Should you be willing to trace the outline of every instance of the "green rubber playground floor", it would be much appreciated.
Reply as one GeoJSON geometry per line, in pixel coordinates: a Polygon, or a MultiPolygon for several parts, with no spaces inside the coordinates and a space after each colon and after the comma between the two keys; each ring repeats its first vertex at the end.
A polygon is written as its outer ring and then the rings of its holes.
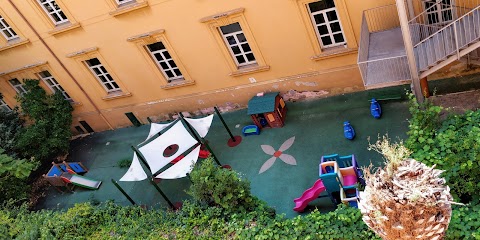
{"type": "MultiPolygon", "coordinates": [[[[313,185],[318,178],[318,167],[321,156],[337,153],[341,155],[355,154],[359,166],[366,166],[371,163],[376,166],[382,165],[383,159],[379,154],[367,150],[369,137],[373,143],[380,136],[387,134],[394,141],[406,138],[409,114],[407,100],[395,100],[381,101],[383,113],[381,119],[375,119],[370,115],[369,98],[388,98],[402,95],[408,86],[403,86],[347,94],[323,99],[297,102],[287,102],[288,109],[285,127],[265,130],[259,135],[243,137],[241,144],[233,148],[227,147],[228,134],[217,116],[214,117],[213,124],[206,138],[221,163],[231,165],[233,169],[251,182],[252,193],[276,209],[277,213],[284,213],[288,218],[299,215],[293,210],[294,204],[293,199],[301,196],[304,191],[313,185]],[[271,156],[263,152],[261,145],[270,145],[276,150],[288,139],[295,137],[292,146],[283,153],[293,156],[297,165],[289,165],[279,159],[267,170],[259,175],[260,168],[271,156]],[[345,139],[343,135],[343,121],[350,121],[356,132],[356,138],[352,141],[345,139]]],[[[118,162],[125,159],[132,159],[133,153],[130,147],[143,141],[148,134],[150,125],[139,126],[97,133],[71,142],[71,147],[68,161],[80,161],[91,170],[84,176],[103,181],[99,190],[88,190],[76,187],[73,193],[59,193],[52,187],[48,190],[47,195],[38,205],[38,209],[65,209],[82,202],[100,202],[112,200],[121,205],[131,205],[128,201],[112,183],[111,179],[119,180],[129,168],[118,168],[118,162]]],[[[153,208],[168,208],[167,203],[148,181],[141,182],[118,182],[122,187],[134,200],[137,204],[144,204],[153,208]]],[[[185,192],[191,184],[188,178],[174,180],[164,180],[158,185],[173,203],[190,198],[185,192]]],[[[222,114],[234,135],[241,135],[241,128],[252,123],[246,109],[222,114]]],[[[328,198],[321,198],[311,202],[305,213],[315,208],[321,211],[329,211],[335,208],[328,198]]],[[[439,92],[443,92],[442,83],[438,82],[439,92]]]]}

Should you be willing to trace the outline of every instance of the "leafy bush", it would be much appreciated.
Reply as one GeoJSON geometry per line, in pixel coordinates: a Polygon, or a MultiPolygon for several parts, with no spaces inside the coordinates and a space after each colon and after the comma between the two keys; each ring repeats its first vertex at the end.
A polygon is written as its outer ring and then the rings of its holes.
{"type": "Polygon", "coordinates": [[[193,183],[188,192],[193,198],[197,202],[203,205],[220,207],[226,210],[239,211],[252,210],[257,206],[258,200],[251,195],[249,181],[241,178],[238,173],[232,170],[222,168],[216,165],[211,157],[203,160],[200,166],[195,168],[191,173],[190,176],[193,183]]]}
{"type": "Polygon", "coordinates": [[[69,102],[64,99],[63,95],[59,92],[49,95],[38,85],[39,80],[28,79],[24,81],[24,86],[27,92],[20,96],[17,96],[20,103],[22,111],[33,123],[21,131],[17,144],[18,147],[24,157],[34,157],[38,160],[48,164],[51,160],[48,158],[67,153],[69,146],[69,140],[71,136],[70,126],[72,122],[71,112],[74,111],[69,102]]]}
{"type": "Polygon", "coordinates": [[[0,202],[5,203],[8,199],[15,202],[26,199],[29,187],[26,182],[26,179],[30,174],[37,166],[37,163],[24,159],[16,159],[8,155],[4,154],[4,150],[0,148],[0,192],[3,194],[0,194],[0,202]]]}
{"type": "Polygon", "coordinates": [[[480,206],[476,206],[454,207],[452,213],[451,221],[446,235],[446,239],[456,240],[459,239],[480,239],[480,221],[477,220],[480,219],[480,206]]]}
{"type": "Polygon", "coordinates": [[[16,142],[18,138],[19,133],[23,127],[24,121],[20,118],[19,113],[17,107],[11,111],[4,111],[0,110],[0,148],[4,149],[6,154],[14,157],[17,156],[16,149],[16,142]]]}
{"type": "Polygon", "coordinates": [[[287,219],[279,218],[261,223],[257,224],[253,227],[247,228],[237,234],[239,239],[276,239],[280,238],[287,239],[380,239],[366,226],[362,220],[362,215],[358,209],[348,207],[342,204],[334,212],[322,213],[316,210],[305,216],[298,216],[293,219],[287,219]]]}
{"type": "MultiPolygon", "coordinates": [[[[137,206],[124,207],[108,202],[95,207],[88,203],[78,204],[66,211],[60,211],[44,210],[36,212],[30,212],[25,207],[10,209],[0,209],[0,238],[5,239],[17,238],[22,239],[350,239],[378,239],[361,220],[361,215],[358,209],[341,206],[335,211],[327,213],[321,213],[316,210],[305,216],[299,216],[292,219],[286,219],[282,217],[272,217],[260,210],[246,213],[232,214],[226,219],[219,207],[209,207],[205,208],[195,203],[185,202],[184,208],[177,212],[158,210],[145,210],[137,206]]],[[[459,207],[453,210],[452,219],[445,239],[480,239],[480,228],[478,220],[480,216],[480,207],[459,207]]]]}
{"type": "Polygon", "coordinates": [[[132,162],[132,159],[130,159],[126,158],[128,159],[123,159],[119,161],[118,160],[117,166],[120,168],[129,168],[132,162]]]}
{"type": "Polygon", "coordinates": [[[453,195],[465,202],[471,199],[476,200],[480,199],[480,185],[477,178],[480,174],[480,128],[479,124],[480,120],[480,110],[474,111],[469,111],[462,115],[450,115],[443,121],[439,121],[439,114],[442,109],[438,106],[434,106],[427,100],[425,104],[419,105],[412,101],[410,109],[412,116],[409,127],[408,133],[409,137],[406,142],[406,146],[413,151],[412,157],[431,166],[435,164],[438,168],[445,170],[444,176],[452,190],[453,195]]]}

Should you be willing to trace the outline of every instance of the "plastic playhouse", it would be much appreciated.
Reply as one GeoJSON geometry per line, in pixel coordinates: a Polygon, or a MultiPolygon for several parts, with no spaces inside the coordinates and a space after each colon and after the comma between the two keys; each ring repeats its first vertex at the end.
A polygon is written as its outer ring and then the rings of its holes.
{"type": "Polygon", "coordinates": [[[339,204],[340,202],[353,207],[358,207],[359,196],[358,185],[364,185],[365,183],[361,169],[359,169],[354,155],[340,156],[337,154],[331,154],[333,155],[322,156],[319,166],[319,178],[312,187],[306,190],[301,197],[294,199],[295,204],[294,211],[303,212],[308,203],[320,197],[329,197],[334,205],[339,204]],[[320,196],[321,192],[326,192],[326,195],[320,196]]]}
{"type": "Polygon", "coordinates": [[[287,112],[287,107],[283,99],[278,92],[272,92],[268,93],[260,93],[250,99],[248,103],[248,107],[247,114],[250,115],[255,125],[261,130],[264,128],[280,128],[284,126],[287,112]]]}

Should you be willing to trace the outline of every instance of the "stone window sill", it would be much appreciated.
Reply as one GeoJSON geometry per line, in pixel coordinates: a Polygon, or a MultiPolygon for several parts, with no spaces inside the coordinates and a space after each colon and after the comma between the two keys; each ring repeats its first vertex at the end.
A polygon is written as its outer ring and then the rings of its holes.
{"type": "Polygon", "coordinates": [[[75,29],[80,27],[81,26],[80,23],[66,23],[68,24],[63,24],[55,27],[54,29],[49,31],[48,33],[52,35],[60,34],[61,33],[75,29]]]}
{"type": "Polygon", "coordinates": [[[311,59],[315,61],[322,60],[335,57],[352,54],[357,53],[358,49],[340,47],[336,47],[336,48],[329,49],[325,49],[324,52],[318,55],[312,56],[311,59]]]}
{"type": "Polygon", "coordinates": [[[184,80],[182,81],[174,81],[165,85],[161,86],[162,89],[172,89],[187,86],[194,85],[195,83],[194,81],[190,80],[184,80]]]}
{"type": "Polygon", "coordinates": [[[29,39],[18,39],[16,40],[12,40],[8,42],[5,46],[0,46],[0,51],[1,51],[12,48],[26,44],[30,42],[29,39]]]}
{"type": "Polygon", "coordinates": [[[235,77],[250,74],[264,71],[268,71],[270,68],[271,67],[267,65],[263,66],[254,65],[254,66],[242,68],[236,71],[229,74],[229,75],[235,77]]]}
{"type": "Polygon", "coordinates": [[[102,99],[107,101],[116,99],[128,97],[132,96],[132,94],[128,92],[124,93],[124,92],[119,91],[117,92],[113,92],[108,94],[107,96],[103,97],[102,98],[102,99]]]}
{"type": "Polygon", "coordinates": [[[143,8],[148,6],[148,2],[146,1],[138,3],[136,2],[130,3],[123,6],[119,6],[116,10],[109,12],[110,15],[115,16],[116,16],[133,11],[139,9],[143,8]]]}
{"type": "Polygon", "coordinates": [[[76,107],[84,105],[80,102],[71,101],[70,104],[72,107],[76,107]]]}

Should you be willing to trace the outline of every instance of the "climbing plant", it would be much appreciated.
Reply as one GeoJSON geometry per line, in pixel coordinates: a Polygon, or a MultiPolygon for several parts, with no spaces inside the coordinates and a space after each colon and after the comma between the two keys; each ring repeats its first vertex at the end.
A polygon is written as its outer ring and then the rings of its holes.
{"type": "Polygon", "coordinates": [[[443,175],[451,189],[454,196],[463,202],[476,201],[480,200],[480,186],[478,179],[480,172],[480,110],[474,111],[468,111],[463,114],[451,114],[444,120],[439,119],[440,113],[443,109],[427,101],[423,104],[418,104],[411,99],[411,104],[410,111],[412,115],[410,122],[406,146],[413,152],[412,157],[417,160],[425,163],[428,165],[435,165],[439,168],[445,171],[443,175]]]}
{"type": "Polygon", "coordinates": [[[31,121],[30,125],[24,128],[21,132],[17,142],[17,146],[21,151],[23,157],[33,157],[38,160],[49,163],[52,157],[66,153],[69,147],[69,140],[71,136],[70,128],[72,121],[71,113],[73,109],[68,101],[67,102],[59,91],[54,94],[47,94],[45,90],[39,86],[39,80],[31,79],[25,79],[24,86],[27,92],[22,95],[17,96],[18,101],[20,102],[22,113],[31,121]]]}

